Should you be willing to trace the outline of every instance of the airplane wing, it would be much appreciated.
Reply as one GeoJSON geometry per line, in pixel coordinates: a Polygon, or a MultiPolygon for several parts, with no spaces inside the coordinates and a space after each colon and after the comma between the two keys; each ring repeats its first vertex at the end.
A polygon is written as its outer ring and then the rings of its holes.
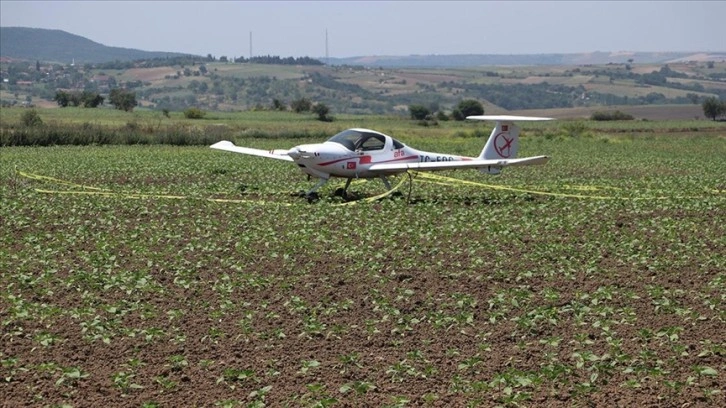
{"type": "Polygon", "coordinates": [[[475,115],[473,116],[467,116],[466,119],[472,120],[495,121],[513,122],[516,121],[545,121],[554,120],[553,118],[543,117],[516,116],[510,115],[475,115]]]}
{"type": "Polygon", "coordinates": [[[256,149],[236,146],[231,141],[220,141],[210,146],[210,148],[227,151],[244,154],[269,158],[287,161],[294,161],[288,154],[288,150],[281,149],[269,150],[256,149]]]}
{"type": "Polygon", "coordinates": [[[544,164],[549,160],[549,156],[534,156],[525,158],[494,160],[477,160],[433,162],[397,163],[390,163],[374,164],[369,167],[370,171],[383,173],[409,170],[432,171],[458,169],[480,169],[489,167],[500,168],[508,166],[527,165],[535,165],[544,164]]]}

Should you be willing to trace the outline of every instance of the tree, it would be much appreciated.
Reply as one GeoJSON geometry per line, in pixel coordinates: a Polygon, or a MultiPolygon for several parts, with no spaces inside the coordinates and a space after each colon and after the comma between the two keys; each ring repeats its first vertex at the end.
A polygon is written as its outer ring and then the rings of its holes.
{"type": "Polygon", "coordinates": [[[426,118],[427,116],[431,114],[430,110],[424,106],[422,105],[409,105],[409,111],[412,119],[417,120],[422,120],[426,118]]]}
{"type": "Polygon", "coordinates": [[[291,107],[293,111],[297,113],[306,112],[310,111],[312,108],[312,102],[308,99],[304,97],[300,98],[302,99],[295,100],[291,102],[291,107]]]}
{"type": "Polygon", "coordinates": [[[84,91],[80,97],[80,102],[84,108],[95,108],[104,103],[104,97],[100,96],[100,94],[88,91],[84,91]]]}
{"type": "Polygon", "coordinates": [[[452,118],[457,121],[461,121],[465,119],[465,117],[462,113],[460,109],[456,108],[452,110],[451,116],[452,118]]]}
{"type": "Polygon", "coordinates": [[[314,106],[312,110],[313,112],[314,113],[318,115],[318,120],[326,122],[331,122],[332,118],[328,116],[328,114],[330,110],[328,106],[322,103],[319,103],[314,106]]]}
{"type": "Polygon", "coordinates": [[[478,115],[484,115],[484,109],[481,103],[475,100],[467,99],[468,100],[463,100],[458,104],[456,109],[460,112],[463,117],[462,119],[456,119],[459,120],[464,120],[467,116],[478,115]]]}
{"type": "Polygon", "coordinates": [[[706,99],[702,104],[703,111],[705,116],[715,121],[717,117],[723,115],[726,111],[726,102],[720,100],[713,96],[706,99]]]}
{"type": "Polygon", "coordinates": [[[70,98],[71,100],[70,94],[64,91],[57,91],[54,97],[54,99],[60,107],[67,107],[70,103],[70,98]]]}
{"type": "Polygon", "coordinates": [[[122,110],[128,112],[132,111],[137,104],[136,97],[136,93],[124,89],[116,88],[111,91],[109,97],[109,103],[115,106],[116,109],[122,110]]]}

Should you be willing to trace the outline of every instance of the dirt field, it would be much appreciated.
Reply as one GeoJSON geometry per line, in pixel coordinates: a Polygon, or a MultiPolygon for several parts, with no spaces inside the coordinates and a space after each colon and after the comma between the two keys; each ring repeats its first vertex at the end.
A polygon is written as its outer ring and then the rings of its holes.
{"type": "MultiPolygon", "coordinates": [[[[655,407],[726,407],[726,273],[723,140],[709,134],[611,140],[527,137],[526,149],[557,153],[546,167],[517,169],[492,179],[470,172],[455,173],[460,179],[493,185],[482,187],[441,178],[429,183],[415,179],[411,204],[401,199],[345,205],[331,199],[311,205],[289,194],[310,183],[287,163],[267,163],[261,158],[221,156],[210,149],[154,146],[3,148],[0,212],[0,323],[0,394],[3,407],[181,407],[398,407],[402,406],[655,407]],[[11,173],[16,166],[53,178],[34,178],[11,173]],[[146,193],[144,198],[127,196],[131,190],[146,193]],[[208,201],[210,195],[233,201],[208,201]]],[[[463,141],[439,139],[446,151],[463,141]]]]}

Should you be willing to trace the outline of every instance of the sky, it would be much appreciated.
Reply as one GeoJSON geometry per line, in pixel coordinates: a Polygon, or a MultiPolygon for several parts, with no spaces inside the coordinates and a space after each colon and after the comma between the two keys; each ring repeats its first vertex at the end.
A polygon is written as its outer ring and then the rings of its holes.
{"type": "Polygon", "coordinates": [[[69,1],[1,0],[0,5],[0,26],[58,29],[87,38],[104,45],[145,50],[232,57],[266,55],[286,57],[329,57],[477,54],[531,54],[634,51],[651,52],[726,52],[726,30],[723,22],[726,15],[726,1],[506,1],[129,1],[69,1]]]}

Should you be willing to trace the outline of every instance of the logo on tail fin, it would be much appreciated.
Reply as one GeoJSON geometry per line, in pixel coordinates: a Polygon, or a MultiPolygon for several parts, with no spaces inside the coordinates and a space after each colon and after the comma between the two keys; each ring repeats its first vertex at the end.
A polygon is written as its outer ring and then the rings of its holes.
{"type": "Polygon", "coordinates": [[[510,158],[512,151],[512,144],[515,137],[507,138],[509,132],[502,132],[495,137],[494,144],[495,149],[498,155],[503,158],[510,158]]]}

